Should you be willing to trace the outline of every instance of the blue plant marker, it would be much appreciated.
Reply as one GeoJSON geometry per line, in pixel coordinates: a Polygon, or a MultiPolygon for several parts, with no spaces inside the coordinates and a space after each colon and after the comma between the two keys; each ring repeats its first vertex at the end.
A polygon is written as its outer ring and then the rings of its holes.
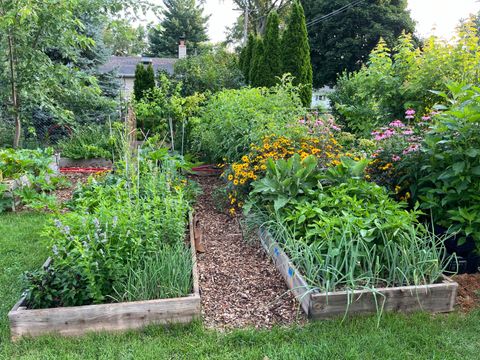
{"type": "Polygon", "coordinates": [[[274,249],[274,253],[276,257],[277,256],[278,258],[279,254],[279,250],[276,246],[274,249]]]}
{"type": "Polygon", "coordinates": [[[288,275],[291,277],[293,277],[294,273],[294,271],[290,266],[288,270],[288,275]]]}

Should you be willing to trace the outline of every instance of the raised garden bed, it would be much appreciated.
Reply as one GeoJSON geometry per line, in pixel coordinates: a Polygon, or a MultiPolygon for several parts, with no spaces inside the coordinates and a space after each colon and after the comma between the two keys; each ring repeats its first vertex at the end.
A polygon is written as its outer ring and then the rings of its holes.
{"type": "MultiPolygon", "coordinates": [[[[8,314],[10,324],[11,338],[13,342],[23,336],[39,336],[53,333],[67,336],[82,335],[89,332],[100,331],[118,331],[141,328],[147,325],[154,324],[188,323],[195,319],[200,318],[201,314],[199,286],[194,238],[193,218],[190,214],[189,223],[189,233],[192,261],[193,291],[189,296],[178,298],[116,303],[57,308],[37,309],[28,309],[25,305],[25,297],[21,298],[8,314]]],[[[43,265],[48,266],[49,260],[43,265]]]]}
{"type": "Polygon", "coordinates": [[[311,289],[301,274],[295,267],[281,247],[271,237],[265,229],[260,229],[259,234],[263,246],[284,278],[288,287],[296,297],[307,316],[312,319],[317,320],[332,318],[347,314],[351,315],[375,313],[379,311],[396,312],[407,312],[424,311],[434,313],[448,312],[453,311],[457,293],[458,284],[445,276],[439,283],[427,285],[380,288],[374,293],[368,290],[360,290],[351,292],[343,291],[324,293],[311,289]]]}
{"type": "Polygon", "coordinates": [[[112,168],[113,164],[111,160],[106,159],[102,158],[86,159],[75,159],[59,157],[57,159],[58,167],[61,168],[101,168],[112,168]]]}

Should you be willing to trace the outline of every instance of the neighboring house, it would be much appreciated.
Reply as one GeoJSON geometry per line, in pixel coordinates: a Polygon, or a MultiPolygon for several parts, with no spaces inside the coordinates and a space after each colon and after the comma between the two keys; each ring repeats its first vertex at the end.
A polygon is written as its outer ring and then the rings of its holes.
{"type": "Polygon", "coordinates": [[[312,94],[312,100],[311,107],[314,108],[320,108],[324,110],[331,111],[331,106],[329,98],[328,100],[328,95],[334,91],[334,89],[328,86],[324,86],[323,88],[317,89],[313,89],[312,94]]]}
{"type": "Polygon", "coordinates": [[[122,80],[122,98],[129,98],[133,92],[135,74],[135,70],[138,63],[143,63],[145,66],[152,65],[156,74],[160,71],[165,71],[170,74],[173,74],[175,62],[179,59],[173,58],[154,58],[130,56],[125,57],[121,56],[112,56],[108,61],[99,68],[100,72],[105,73],[115,71],[120,79],[122,80]]]}
{"type": "Polygon", "coordinates": [[[111,56],[107,62],[99,67],[99,71],[102,73],[107,73],[115,70],[122,82],[122,98],[130,98],[133,92],[136,66],[140,63],[144,63],[144,66],[152,65],[156,75],[160,71],[164,71],[171,75],[174,73],[174,65],[176,61],[187,57],[187,50],[184,37],[179,39],[178,54],[178,58],[159,58],[151,57],[129,56],[111,56]]]}

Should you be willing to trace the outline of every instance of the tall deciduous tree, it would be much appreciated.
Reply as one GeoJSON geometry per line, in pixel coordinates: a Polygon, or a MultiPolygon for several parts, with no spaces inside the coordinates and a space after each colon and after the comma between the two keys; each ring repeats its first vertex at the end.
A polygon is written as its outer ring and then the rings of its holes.
{"type": "Polygon", "coordinates": [[[147,35],[146,30],[143,26],[133,27],[130,23],[128,19],[116,19],[110,21],[106,26],[104,32],[104,40],[106,47],[110,49],[113,55],[122,56],[137,55],[141,55],[145,53],[147,48],[147,35]]]}
{"type": "Polygon", "coordinates": [[[367,0],[357,3],[350,0],[301,0],[305,10],[310,40],[312,64],[314,72],[314,78],[313,82],[316,87],[320,87],[326,84],[331,85],[336,82],[337,75],[345,71],[351,72],[359,69],[368,59],[369,52],[376,46],[381,36],[390,47],[394,47],[396,38],[404,31],[408,33],[413,33],[415,25],[407,8],[407,0],[367,0]],[[323,17],[346,6],[343,11],[328,17],[323,17]]]}
{"type": "Polygon", "coordinates": [[[308,107],[311,103],[312,91],[312,68],[310,58],[310,50],[304,13],[302,5],[296,0],[292,7],[290,16],[287,23],[287,27],[283,35],[282,42],[282,56],[283,72],[291,74],[294,78],[294,85],[302,84],[300,95],[303,105],[308,107]]]}
{"type": "Polygon", "coordinates": [[[264,46],[264,52],[262,57],[260,60],[260,82],[262,86],[270,87],[275,85],[278,81],[277,77],[281,77],[282,73],[281,48],[279,30],[279,18],[276,11],[272,11],[268,17],[266,28],[266,32],[263,40],[264,46]]]}
{"type": "Polygon", "coordinates": [[[149,55],[154,56],[159,56],[176,57],[178,54],[178,42],[181,37],[186,37],[186,46],[194,47],[199,43],[208,40],[206,28],[209,16],[203,16],[203,6],[201,3],[197,5],[195,0],[164,0],[164,4],[165,8],[162,12],[163,17],[159,25],[150,29],[148,37],[149,39],[149,55]]]}

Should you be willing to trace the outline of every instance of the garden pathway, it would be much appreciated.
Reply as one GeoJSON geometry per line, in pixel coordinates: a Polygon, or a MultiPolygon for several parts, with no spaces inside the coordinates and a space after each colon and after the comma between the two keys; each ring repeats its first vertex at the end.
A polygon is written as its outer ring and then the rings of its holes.
{"type": "Polygon", "coordinates": [[[202,311],[204,323],[207,327],[222,328],[229,328],[249,326],[260,327],[269,327],[275,324],[288,324],[305,321],[304,316],[298,309],[298,305],[287,288],[281,276],[258,244],[250,245],[243,240],[237,220],[216,211],[212,197],[212,193],[216,187],[221,186],[221,180],[214,177],[195,177],[203,189],[203,193],[198,199],[196,207],[196,214],[204,229],[203,240],[206,252],[198,256],[198,265],[200,277],[200,288],[202,299],[202,311]]]}

